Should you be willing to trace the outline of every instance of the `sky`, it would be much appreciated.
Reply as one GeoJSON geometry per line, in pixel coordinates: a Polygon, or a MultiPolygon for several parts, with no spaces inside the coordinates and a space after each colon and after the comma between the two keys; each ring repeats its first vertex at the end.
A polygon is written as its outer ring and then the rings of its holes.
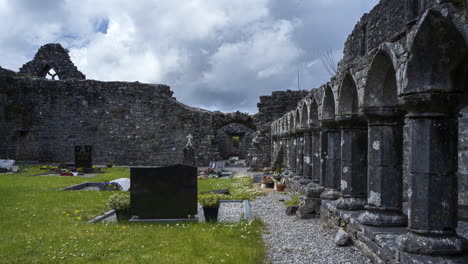
{"type": "Polygon", "coordinates": [[[379,0],[78,0],[0,0],[0,66],[17,71],[25,63],[31,60],[39,47],[48,43],[60,43],[68,50],[73,62],[88,79],[107,81],[136,81],[169,85],[178,101],[188,105],[226,112],[240,111],[253,114],[257,112],[257,104],[261,95],[270,95],[272,91],[305,89],[310,90],[328,82],[331,76],[326,70],[320,58],[321,52],[331,52],[337,61],[341,59],[344,42],[362,15],[371,10],[379,0]]]}

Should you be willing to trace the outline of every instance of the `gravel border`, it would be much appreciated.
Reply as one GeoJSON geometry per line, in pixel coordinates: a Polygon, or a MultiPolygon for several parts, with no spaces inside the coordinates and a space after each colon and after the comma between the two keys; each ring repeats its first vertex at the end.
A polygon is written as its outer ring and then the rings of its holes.
{"type": "Polygon", "coordinates": [[[309,219],[299,219],[294,216],[288,216],[285,214],[286,206],[278,200],[286,200],[291,197],[286,194],[279,194],[275,193],[260,197],[251,202],[251,210],[254,215],[261,218],[268,225],[268,231],[263,233],[264,240],[267,244],[268,250],[268,258],[267,263],[279,264],[288,263],[294,264],[325,263],[348,263],[353,264],[368,263],[372,263],[370,259],[363,255],[355,246],[339,247],[334,244],[333,239],[337,230],[332,230],[324,227],[322,222],[319,218],[309,219]]]}

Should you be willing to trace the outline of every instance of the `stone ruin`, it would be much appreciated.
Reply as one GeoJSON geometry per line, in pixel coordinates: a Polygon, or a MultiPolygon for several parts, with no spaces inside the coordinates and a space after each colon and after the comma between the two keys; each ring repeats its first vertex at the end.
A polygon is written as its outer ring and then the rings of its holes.
{"type": "Polygon", "coordinates": [[[48,44],[40,47],[33,60],[25,64],[20,68],[19,73],[35,77],[50,77],[50,79],[69,79],[84,80],[86,76],[80,72],[71,60],[68,54],[68,50],[64,49],[60,44],[48,44]]]}
{"type": "MultiPolygon", "coordinates": [[[[193,146],[196,150],[196,165],[208,165],[209,161],[227,159],[232,154],[249,161],[254,160],[255,166],[262,168],[270,163],[269,156],[270,150],[264,153],[251,148],[253,138],[258,138],[259,133],[269,133],[269,124],[274,120],[293,108],[296,103],[306,95],[307,91],[295,91],[275,92],[270,96],[262,97],[262,105],[259,113],[254,116],[239,112],[231,113],[213,112],[188,106],[178,102],[173,96],[169,86],[158,84],[147,84],[136,82],[105,82],[86,79],[69,58],[68,51],[59,44],[46,44],[39,49],[33,60],[23,65],[18,73],[0,67],[0,139],[0,158],[12,158],[25,161],[58,162],[73,160],[74,145],[93,145],[93,159],[95,163],[110,163],[118,165],[169,165],[183,162],[183,155],[187,135],[193,134],[193,146]],[[232,147],[234,136],[237,140],[236,150],[232,147]],[[288,98],[283,102],[277,98],[288,98]]],[[[262,146],[267,148],[271,145],[269,137],[264,137],[261,141],[262,146]]]]}
{"type": "MultiPolygon", "coordinates": [[[[356,243],[378,261],[409,263],[461,263],[467,259],[425,257],[431,255],[449,256],[465,253],[468,248],[468,240],[456,234],[458,220],[468,220],[468,18],[468,4],[463,1],[398,1],[386,0],[379,3],[370,13],[363,16],[346,41],[344,55],[336,75],[327,83],[316,89],[298,103],[296,108],[271,123],[272,147],[271,156],[291,172],[291,185],[310,199],[310,203],[319,201],[321,218],[334,224],[344,226],[356,243]]],[[[308,208],[315,211],[316,205],[304,204],[308,208]]]]}
{"type": "Polygon", "coordinates": [[[344,227],[356,244],[378,261],[412,263],[463,261],[455,257],[445,257],[464,253],[468,247],[467,240],[457,235],[457,221],[468,219],[468,5],[462,0],[381,0],[379,4],[359,21],[345,43],[344,56],[330,82],[310,91],[279,91],[260,98],[257,115],[213,112],[178,103],[167,85],[133,82],[104,82],[89,80],[73,65],[66,50],[59,44],[48,44],[40,48],[33,61],[26,63],[18,74],[0,67],[0,158],[14,158],[18,160],[61,161],[71,160],[74,145],[93,145],[95,162],[131,165],[166,165],[182,161],[187,136],[192,133],[197,165],[207,165],[210,160],[219,160],[235,153],[245,157],[252,169],[276,164],[290,172],[290,185],[310,199],[303,199],[307,206],[326,221],[344,227]],[[234,150],[232,137],[239,137],[239,146],[234,150]]]}

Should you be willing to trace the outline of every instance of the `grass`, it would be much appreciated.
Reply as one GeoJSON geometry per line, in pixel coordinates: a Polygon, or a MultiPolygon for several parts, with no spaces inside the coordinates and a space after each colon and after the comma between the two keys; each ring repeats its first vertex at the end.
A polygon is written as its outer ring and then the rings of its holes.
{"type": "Polygon", "coordinates": [[[200,192],[213,190],[224,189],[229,189],[230,194],[224,199],[228,200],[252,200],[259,195],[263,195],[263,193],[251,188],[253,179],[250,177],[241,177],[243,176],[230,179],[206,179],[198,181],[198,191],[200,192]]]}
{"type": "Polygon", "coordinates": [[[298,206],[300,202],[300,198],[299,200],[300,195],[298,194],[293,194],[295,195],[291,196],[291,199],[284,202],[285,205],[288,206],[298,206]]]}
{"type": "MultiPolygon", "coordinates": [[[[265,256],[265,247],[261,238],[263,224],[258,220],[234,224],[226,223],[204,224],[198,223],[165,225],[122,222],[115,224],[87,224],[86,221],[108,210],[106,203],[112,192],[78,191],[59,191],[60,188],[88,181],[100,182],[129,176],[129,168],[112,168],[104,169],[105,173],[92,178],[39,176],[31,176],[43,172],[36,167],[23,168],[27,173],[0,175],[0,245],[0,263],[214,263],[263,263],[265,256]]],[[[244,190],[248,185],[247,179],[234,179],[230,180],[199,180],[199,190],[210,190],[220,188],[229,188],[233,198],[254,198],[253,194],[244,190]]]]}

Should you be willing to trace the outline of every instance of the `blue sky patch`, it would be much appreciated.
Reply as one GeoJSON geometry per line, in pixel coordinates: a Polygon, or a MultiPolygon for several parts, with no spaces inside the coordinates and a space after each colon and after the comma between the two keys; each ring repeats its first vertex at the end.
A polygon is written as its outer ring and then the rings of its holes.
{"type": "Polygon", "coordinates": [[[98,20],[95,27],[96,32],[101,32],[99,33],[107,34],[107,32],[109,25],[109,19],[105,18],[105,19],[98,20]]]}

